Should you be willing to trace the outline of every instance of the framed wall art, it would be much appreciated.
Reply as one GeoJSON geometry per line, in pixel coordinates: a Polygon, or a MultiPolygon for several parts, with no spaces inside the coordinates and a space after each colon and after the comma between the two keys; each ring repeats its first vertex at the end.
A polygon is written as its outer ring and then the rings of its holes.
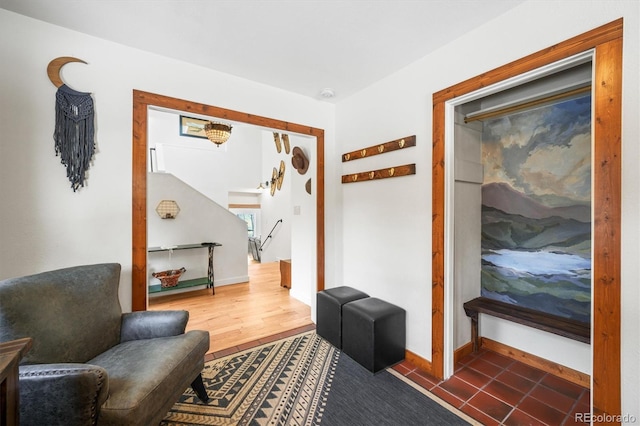
{"type": "Polygon", "coordinates": [[[181,115],[179,118],[180,120],[179,126],[180,132],[180,136],[184,136],[201,138],[208,139],[204,130],[205,123],[207,123],[207,120],[200,119],[181,115]]]}

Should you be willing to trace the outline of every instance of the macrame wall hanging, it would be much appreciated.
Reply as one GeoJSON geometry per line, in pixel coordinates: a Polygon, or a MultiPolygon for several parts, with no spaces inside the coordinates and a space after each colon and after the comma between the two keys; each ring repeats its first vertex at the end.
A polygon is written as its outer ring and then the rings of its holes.
{"type": "Polygon", "coordinates": [[[72,57],[60,57],[51,61],[47,68],[47,74],[52,83],[57,87],[55,108],[56,112],[54,136],[55,154],[61,156],[61,162],[66,168],[69,181],[74,192],[79,188],[84,186],[85,176],[93,157],[95,148],[94,141],[94,111],[93,100],[90,93],[79,92],[72,89],[63,82],[60,76],[60,69],[66,64],[72,62],[87,63],[80,59],[72,57]]]}

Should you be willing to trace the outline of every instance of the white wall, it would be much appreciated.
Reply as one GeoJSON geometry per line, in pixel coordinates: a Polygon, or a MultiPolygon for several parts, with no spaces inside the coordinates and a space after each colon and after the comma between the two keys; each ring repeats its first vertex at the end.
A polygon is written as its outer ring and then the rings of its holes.
{"type": "Polygon", "coordinates": [[[278,261],[291,258],[291,237],[292,233],[291,212],[291,177],[293,170],[290,160],[290,155],[286,154],[281,143],[281,153],[277,152],[274,141],[273,132],[261,131],[263,150],[262,163],[263,181],[271,181],[274,167],[279,173],[281,160],[285,165],[285,172],[280,189],[276,187],[273,197],[271,194],[272,184],[261,193],[261,234],[262,250],[261,255],[262,263],[278,261]],[[268,237],[271,232],[271,238],[268,237]],[[280,219],[282,222],[277,223],[280,219]]]}
{"type": "MultiPolygon", "coordinates": [[[[0,9],[0,56],[5,64],[0,70],[0,198],[11,201],[0,209],[0,231],[2,246],[0,258],[0,278],[24,275],[73,265],[116,261],[123,266],[120,294],[123,310],[131,310],[131,199],[132,93],[134,89],[185,99],[290,122],[326,129],[326,142],[329,147],[333,145],[333,105],[242,79],[109,42],[38,21],[0,9]],[[97,151],[88,174],[87,186],[74,194],[69,187],[64,168],[54,154],[52,135],[53,131],[55,88],[47,78],[46,70],[48,62],[59,56],[76,56],[89,64],[69,64],[64,67],[62,78],[74,89],[93,93],[96,109],[97,151]]],[[[328,188],[325,204],[333,209],[337,195],[335,189],[328,188]]],[[[336,244],[335,235],[327,235],[326,243],[329,253],[336,244]]],[[[327,156],[331,155],[333,148],[327,148],[327,156]]]]}
{"type": "Polygon", "coordinates": [[[291,240],[292,284],[290,295],[303,302],[312,306],[313,312],[311,317],[315,319],[315,297],[317,288],[316,245],[311,243],[316,240],[316,225],[317,221],[316,208],[316,186],[315,179],[317,168],[317,159],[314,151],[315,141],[310,138],[297,136],[291,139],[291,150],[295,146],[300,147],[305,153],[309,161],[309,167],[304,175],[294,169],[289,159],[289,165],[292,172],[290,176],[291,188],[292,215],[291,219],[293,232],[291,240]],[[306,192],[305,184],[311,178],[311,194],[306,192]]]}
{"type": "Polygon", "coordinates": [[[314,188],[309,195],[305,189],[306,181],[316,175],[317,165],[317,157],[315,151],[315,138],[289,133],[290,153],[286,153],[283,145],[280,153],[276,151],[272,132],[263,133],[263,160],[264,180],[271,180],[273,167],[279,170],[281,160],[285,165],[285,175],[280,190],[276,190],[273,196],[270,195],[270,187],[261,193],[261,240],[263,242],[262,263],[282,260],[291,258],[292,280],[290,295],[315,308],[315,291],[317,287],[316,272],[316,194],[314,188]],[[305,175],[300,175],[291,162],[293,147],[301,147],[309,160],[309,167],[305,175]],[[279,219],[283,219],[281,223],[277,224],[271,238],[266,238],[279,219]]]}
{"type": "Polygon", "coordinates": [[[481,257],[481,214],[483,170],[481,155],[482,151],[482,123],[476,122],[465,124],[463,114],[455,113],[454,140],[454,181],[454,203],[455,207],[454,216],[454,262],[453,315],[453,348],[457,349],[471,341],[470,321],[463,308],[463,303],[479,296],[481,291],[480,283],[481,257]]]}
{"type": "MultiPolygon", "coordinates": [[[[249,281],[247,258],[247,236],[246,223],[224,208],[169,173],[149,173],[147,182],[148,190],[147,211],[148,247],[168,247],[177,245],[196,244],[204,242],[217,242],[223,246],[214,248],[213,262],[215,275],[214,284],[218,286],[245,282],[249,281]],[[174,200],[181,210],[174,219],[161,219],[155,210],[161,200],[174,200]]],[[[151,285],[160,283],[150,274],[160,271],[185,267],[186,271],[181,279],[193,279],[207,276],[208,266],[208,252],[205,248],[191,250],[175,250],[171,253],[167,252],[148,253],[148,281],[151,285]]]]}
{"type": "Polygon", "coordinates": [[[156,149],[158,170],[165,171],[173,174],[206,196],[223,206],[229,205],[229,191],[255,190],[263,174],[261,168],[261,159],[263,146],[261,142],[262,130],[254,126],[243,124],[233,124],[232,134],[228,142],[219,147],[205,139],[179,135],[179,114],[151,109],[148,113],[148,146],[156,149]]]}
{"type": "MultiPolygon", "coordinates": [[[[637,282],[640,275],[640,193],[634,189],[640,184],[640,171],[636,164],[640,156],[638,119],[639,67],[638,63],[640,12],[637,1],[598,1],[588,2],[531,0],[523,4],[338,104],[336,108],[336,133],[340,142],[340,154],[411,134],[417,134],[417,147],[342,164],[338,175],[416,162],[416,176],[342,185],[343,280],[334,284],[350,285],[399,305],[407,310],[407,349],[427,359],[431,359],[431,164],[432,100],[433,93],[624,16],[624,53],[623,144],[622,181],[623,185],[622,226],[622,327],[623,411],[640,415],[640,376],[637,360],[640,355],[638,304],[640,299],[637,282]]],[[[525,342],[511,340],[508,332],[503,341],[517,347],[523,344],[533,352],[540,352],[534,346],[544,346],[543,357],[557,342],[543,343],[535,337],[525,342]]],[[[559,357],[562,363],[571,364],[575,348],[560,350],[556,347],[552,355],[559,357]]]]}

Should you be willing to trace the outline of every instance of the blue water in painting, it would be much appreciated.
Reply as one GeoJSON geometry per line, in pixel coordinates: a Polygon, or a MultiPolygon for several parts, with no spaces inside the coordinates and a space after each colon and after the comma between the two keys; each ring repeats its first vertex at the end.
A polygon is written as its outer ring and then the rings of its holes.
{"type": "Polygon", "coordinates": [[[502,249],[485,252],[482,257],[484,264],[483,269],[491,275],[483,275],[482,296],[577,320],[583,322],[590,322],[591,263],[591,259],[572,254],[547,251],[528,251],[502,249]],[[489,288],[495,288],[494,292],[489,288]]]}
{"type": "Polygon", "coordinates": [[[543,251],[518,251],[506,249],[492,251],[492,254],[486,254],[481,257],[499,267],[511,269],[517,272],[535,275],[578,275],[584,278],[590,278],[591,260],[576,255],[543,251]]]}

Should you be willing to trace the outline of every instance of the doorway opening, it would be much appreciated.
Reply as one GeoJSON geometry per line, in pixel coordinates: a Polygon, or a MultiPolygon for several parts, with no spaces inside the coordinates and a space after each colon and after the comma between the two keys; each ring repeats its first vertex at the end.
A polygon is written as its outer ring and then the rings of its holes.
{"type": "MultiPolygon", "coordinates": [[[[452,255],[446,274],[449,281],[446,288],[445,378],[453,374],[454,353],[461,357],[471,351],[471,328],[463,304],[480,296],[492,300],[530,309],[548,318],[569,318],[589,328],[591,307],[591,224],[592,128],[591,123],[592,51],[588,51],[446,102],[450,140],[446,154],[448,205],[447,229],[452,255]],[[565,265],[568,261],[580,262],[580,267],[565,265]]],[[[567,367],[569,379],[588,388],[590,369],[590,344],[557,337],[553,334],[542,335],[530,327],[485,317],[482,322],[484,337],[567,367]],[[540,340],[548,342],[555,350],[547,350],[540,340]],[[510,330],[519,327],[517,333],[510,330]]]]}
{"type": "Polygon", "coordinates": [[[133,162],[132,185],[133,189],[132,230],[132,307],[133,311],[146,310],[148,301],[147,294],[147,187],[148,121],[147,112],[149,108],[161,108],[220,118],[236,122],[251,124],[268,128],[315,137],[315,152],[317,164],[315,182],[316,211],[315,248],[315,292],[324,289],[324,175],[324,131],[320,129],[212,106],[135,90],[133,94],[133,162]]]}
{"type": "Polygon", "coordinates": [[[621,407],[620,325],[620,284],[621,160],[622,39],[623,35],[623,23],[620,19],[554,46],[433,94],[433,158],[432,191],[433,203],[432,258],[432,373],[439,378],[445,377],[447,359],[451,350],[446,335],[451,336],[451,323],[446,320],[451,309],[449,300],[453,282],[450,274],[454,260],[450,219],[451,194],[447,182],[451,182],[447,158],[452,139],[449,123],[453,123],[451,104],[455,99],[522,75],[585,52],[592,51],[593,63],[593,110],[593,194],[593,279],[592,301],[593,307],[591,349],[591,390],[593,413],[619,415],[621,407]]]}

